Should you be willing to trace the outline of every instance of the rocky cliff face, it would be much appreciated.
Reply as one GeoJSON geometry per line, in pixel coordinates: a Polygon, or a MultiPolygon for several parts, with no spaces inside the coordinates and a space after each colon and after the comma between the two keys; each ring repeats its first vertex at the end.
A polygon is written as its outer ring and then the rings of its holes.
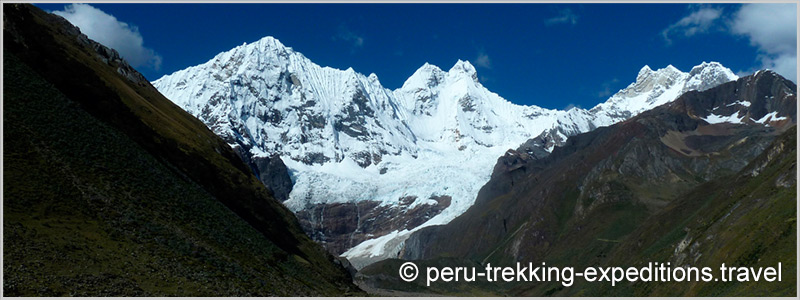
{"type": "Polygon", "coordinates": [[[292,189],[293,185],[288,169],[279,155],[274,155],[267,157],[254,157],[241,153],[241,148],[235,148],[236,152],[265,186],[268,188],[275,198],[281,201],[287,200],[292,189]]]}
{"type": "Polygon", "coordinates": [[[314,205],[297,213],[302,225],[307,228],[314,239],[322,242],[325,247],[335,253],[344,253],[349,249],[367,240],[377,237],[389,235],[395,232],[404,230],[409,231],[419,226],[440,213],[450,205],[451,196],[433,196],[426,203],[410,207],[416,200],[413,196],[401,199],[399,205],[389,206],[381,206],[379,202],[373,201],[362,201],[355,203],[339,203],[314,205]]]}

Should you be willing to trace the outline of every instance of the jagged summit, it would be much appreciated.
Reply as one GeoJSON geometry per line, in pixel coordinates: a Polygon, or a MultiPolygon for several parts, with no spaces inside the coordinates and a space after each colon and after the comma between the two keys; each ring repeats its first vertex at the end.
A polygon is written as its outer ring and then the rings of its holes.
{"type": "MultiPolygon", "coordinates": [[[[286,46],[277,39],[271,36],[267,36],[255,42],[254,44],[257,44],[259,49],[271,49],[288,50],[292,50],[291,48],[286,46]]],[[[242,46],[246,46],[246,42],[245,44],[242,46]]]]}
{"type": "Polygon", "coordinates": [[[732,71],[721,64],[717,62],[703,62],[703,63],[692,68],[688,74],[689,78],[681,92],[686,92],[692,90],[703,91],[723,83],[734,80],[739,78],[732,71]]]}
{"type": "Polygon", "coordinates": [[[477,82],[478,78],[477,76],[477,72],[474,66],[468,61],[458,60],[452,68],[447,72],[450,74],[463,74],[470,77],[472,79],[477,82]]]}
{"type": "Polygon", "coordinates": [[[406,80],[401,88],[404,89],[431,87],[438,85],[441,82],[445,75],[445,72],[437,66],[430,64],[426,62],[419,68],[406,80]]]}
{"type": "Polygon", "coordinates": [[[639,73],[635,82],[615,95],[613,96],[631,96],[649,92],[655,89],[672,86],[675,82],[679,81],[684,74],[682,72],[671,65],[668,65],[667,67],[653,71],[646,65],[639,73]]]}
{"type": "Polygon", "coordinates": [[[640,75],[644,72],[652,72],[652,70],[649,65],[644,65],[640,70],[638,74],[640,75]]]}
{"type": "Polygon", "coordinates": [[[713,69],[718,70],[724,70],[728,69],[724,67],[721,63],[712,61],[711,62],[707,62],[703,61],[700,65],[694,66],[689,73],[693,76],[702,72],[705,70],[713,69]]]}
{"type": "Polygon", "coordinates": [[[370,81],[371,82],[379,82],[378,76],[374,73],[370,73],[370,76],[369,74],[368,78],[370,81]]]}
{"type": "Polygon", "coordinates": [[[438,85],[443,81],[446,76],[457,78],[461,78],[466,77],[478,83],[477,69],[468,61],[457,60],[457,62],[446,72],[437,66],[426,62],[411,75],[404,83],[401,89],[430,88],[438,85]]]}
{"type": "Polygon", "coordinates": [[[640,70],[635,82],[613,95],[609,100],[594,107],[590,111],[602,118],[608,118],[607,123],[611,124],[621,121],[644,111],[664,104],[673,100],[683,93],[693,89],[701,91],[738,78],[732,71],[717,63],[704,63],[693,68],[693,72],[685,73],[671,65],[654,71],[647,65],[640,70]]]}

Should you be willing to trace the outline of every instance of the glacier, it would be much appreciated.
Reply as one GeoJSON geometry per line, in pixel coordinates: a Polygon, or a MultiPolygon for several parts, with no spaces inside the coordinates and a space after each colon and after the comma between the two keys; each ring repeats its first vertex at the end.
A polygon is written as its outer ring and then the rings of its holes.
{"type": "Polygon", "coordinates": [[[315,205],[372,201],[380,203],[379,207],[400,207],[399,214],[412,213],[417,206],[436,205],[438,196],[449,196],[451,200],[445,208],[418,225],[392,228],[385,234],[368,238],[340,254],[346,257],[358,268],[379,260],[395,257],[409,235],[420,228],[447,223],[464,212],[472,205],[479,190],[489,179],[498,157],[534,137],[546,134],[551,141],[545,150],[551,151],[570,136],[623,121],[639,113],[671,101],[686,91],[707,89],[739,77],[717,62],[703,63],[685,73],[672,66],[656,70],[643,66],[632,84],[591,109],[556,110],[515,104],[490,91],[479,82],[476,69],[470,62],[459,60],[447,71],[426,63],[407,79],[401,87],[394,90],[383,87],[376,74],[363,75],[350,68],[342,70],[317,65],[300,53],[269,36],[219,54],[207,62],[162,77],[151,83],[166,97],[202,121],[241,154],[257,159],[278,154],[290,171],[294,187],[284,204],[295,213],[310,209],[315,205]],[[402,205],[402,199],[415,199],[409,205],[402,205]]]}

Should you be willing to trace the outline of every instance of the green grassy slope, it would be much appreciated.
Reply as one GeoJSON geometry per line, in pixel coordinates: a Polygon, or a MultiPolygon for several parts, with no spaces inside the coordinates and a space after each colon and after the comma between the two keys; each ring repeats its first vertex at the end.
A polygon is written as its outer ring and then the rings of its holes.
{"type": "Polygon", "coordinates": [[[639,253],[655,252],[651,257],[662,257],[675,263],[681,261],[693,265],[717,268],[723,263],[729,266],[760,267],[775,266],[781,261],[783,268],[783,281],[773,283],[763,282],[731,283],[713,282],[688,285],[669,284],[652,287],[644,284],[633,286],[639,290],[651,290],[660,294],[699,295],[753,295],[757,296],[776,295],[789,296],[796,295],[796,210],[797,206],[796,179],[796,126],[785,133],[738,175],[719,179],[697,188],[680,198],[678,202],[634,234],[631,239],[641,239],[652,241],[651,245],[666,244],[670,246],[658,251],[629,243],[623,245],[611,257],[612,262],[631,261],[632,254],[639,253]],[[676,253],[675,248],[680,240],[688,240],[691,248],[676,253]],[[680,225],[674,220],[682,220],[680,225]]]}
{"type": "MultiPolygon", "coordinates": [[[[557,295],[567,296],[588,295],[622,296],[643,295],[682,296],[796,296],[796,211],[797,207],[796,178],[796,126],[784,133],[738,174],[724,177],[705,183],[682,195],[661,212],[644,222],[634,231],[617,243],[607,243],[603,256],[593,263],[604,266],[641,267],[651,262],[669,263],[682,266],[711,267],[719,278],[718,269],[721,265],[741,267],[775,267],[782,262],[782,282],[751,281],[747,282],[640,282],[612,287],[606,283],[589,283],[582,281],[569,288],[561,288],[555,285],[544,285],[529,289],[519,286],[515,293],[539,295],[549,290],[558,290],[557,295]],[[686,246],[681,250],[677,245],[686,240],[686,246]]],[[[557,261],[558,257],[569,251],[566,246],[548,256],[547,261],[557,261]]]]}
{"type": "Polygon", "coordinates": [[[4,5],[4,137],[3,227],[4,271],[3,291],[5,296],[108,295],[175,295],[198,296],[280,295],[361,295],[346,272],[319,246],[304,235],[292,213],[275,200],[232,150],[201,123],[164,98],[148,83],[131,81],[119,73],[120,62],[106,61],[60,22],[64,21],[29,5],[4,5]]]}

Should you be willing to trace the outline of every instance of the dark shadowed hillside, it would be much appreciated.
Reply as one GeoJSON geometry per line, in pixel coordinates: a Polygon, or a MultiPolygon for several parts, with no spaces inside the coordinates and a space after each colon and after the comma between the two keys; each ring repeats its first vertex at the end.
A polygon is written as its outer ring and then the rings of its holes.
{"type": "Polygon", "coordinates": [[[294,215],[272,196],[228,145],[197,120],[166,99],[112,50],[90,40],[65,20],[30,5],[4,4],[3,95],[4,222],[3,227],[3,291],[5,296],[158,296],[361,295],[345,269],[303,233],[294,215]]]}

